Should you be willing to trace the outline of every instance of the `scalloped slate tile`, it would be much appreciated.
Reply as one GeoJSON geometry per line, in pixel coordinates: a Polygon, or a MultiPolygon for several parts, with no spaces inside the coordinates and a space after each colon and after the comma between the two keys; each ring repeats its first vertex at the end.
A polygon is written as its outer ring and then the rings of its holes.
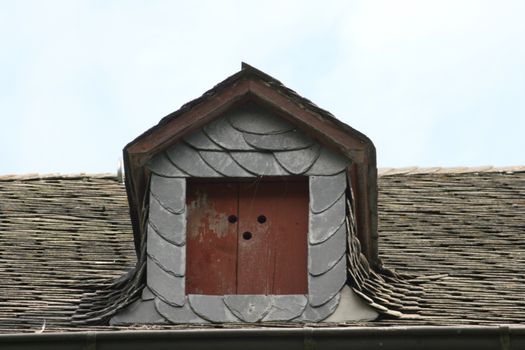
{"type": "Polygon", "coordinates": [[[247,143],[257,149],[276,151],[287,151],[303,149],[311,146],[315,141],[296,129],[290,131],[278,134],[271,134],[267,135],[244,133],[244,138],[247,143]]]}
{"type": "Polygon", "coordinates": [[[324,273],[334,267],[346,251],[346,225],[342,225],[342,229],[337,230],[335,234],[327,240],[317,245],[309,245],[309,261],[308,259],[309,266],[308,270],[311,275],[319,275],[324,273]]]}
{"type": "Polygon", "coordinates": [[[244,132],[259,134],[276,134],[285,132],[293,129],[295,127],[287,121],[264,109],[254,105],[248,105],[231,112],[227,117],[228,119],[235,128],[244,132]]]}
{"type": "Polygon", "coordinates": [[[145,286],[142,291],[141,295],[141,299],[144,300],[152,300],[156,297],[155,296],[147,286],[145,286]]]}
{"type": "Polygon", "coordinates": [[[253,323],[262,319],[269,311],[272,305],[272,297],[264,295],[227,295],[222,299],[231,312],[242,321],[253,323]]]}
{"type": "Polygon", "coordinates": [[[179,143],[167,149],[166,153],[170,161],[185,172],[196,177],[220,177],[222,176],[204,162],[197,151],[183,143],[179,143]]]}
{"type": "Polygon", "coordinates": [[[129,305],[125,308],[121,310],[111,318],[109,324],[112,325],[120,325],[143,324],[166,324],[167,322],[165,318],[160,314],[156,310],[153,300],[144,301],[139,299],[129,305]]]}
{"type": "Polygon", "coordinates": [[[334,175],[339,173],[345,170],[348,165],[350,164],[350,160],[331,150],[322,145],[319,156],[315,162],[312,166],[306,173],[308,175],[334,175]]]}
{"type": "Polygon", "coordinates": [[[307,304],[307,297],[303,295],[281,295],[277,296],[272,296],[272,306],[266,315],[263,319],[263,321],[288,321],[293,319],[301,315],[307,304]]]}
{"type": "Polygon", "coordinates": [[[315,144],[307,148],[299,150],[292,151],[274,152],[274,156],[282,167],[292,174],[298,175],[302,174],[308,170],[313,164],[319,156],[320,148],[319,144],[315,143],[315,144]]]}
{"type": "Polygon", "coordinates": [[[209,323],[200,317],[189,307],[189,303],[185,303],[185,305],[181,307],[176,307],[168,304],[157,298],[155,301],[155,307],[158,313],[174,324],[197,323],[209,323]]]}
{"type": "Polygon", "coordinates": [[[309,242],[312,244],[317,244],[323,242],[329,238],[339,230],[345,221],[345,196],[341,196],[336,202],[335,204],[325,211],[318,214],[310,213],[309,224],[309,242]]]}
{"type": "Polygon", "coordinates": [[[166,210],[158,203],[156,199],[152,198],[150,201],[150,205],[148,227],[148,232],[152,229],[154,230],[164,238],[169,241],[177,245],[185,244],[186,226],[186,213],[174,214],[166,210]]]}
{"type": "Polygon", "coordinates": [[[309,283],[309,302],[311,306],[317,307],[325,303],[334,297],[339,292],[346,282],[346,258],[341,258],[334,267],[322,275],[316,276],[308,275],[309,283]]]}
{"type": "Polygon", "coordinates": [[[185,301],[185,281],[184,277],[177,277],[165,271],[161,268],[152,260],[148,257],[147,262],[147,285],[155,295],[171,305],[180,306],[184,305],[185,301]]]}
{"type": "Polygon", "coordinates": [[[310,210],[314,213],[319,213],[325,211],[330,207],[345,193],[346,187],[346,171],[339,174],[331,176],[310,176],[309,184],[310,194],[310,210]]]}
{"type": "Polygon", "coordinates": [[[158,263],[166,270],[169,271],[177,276],[184,276],[185,272],[186,250],[184,246],[177,246],[167,241],[159,235],[153,230],[148,232],[147,241],[147,254],[158,263]]]}
{"type": "Polygon", "coordinates": [[[225,176],[234,177],[253,177],[254,175],[248,172],[238,165],[233,159],[227,152],[207,151],[200,151],[199,153],[204,161],[215,170],[219,173],[225,176]]]}
{"type": "Polygon", "coordinates": [[[154,174],[151,178],[150,193],[161,203],[163,207],[176,214],[181,213],[185,210],[186,182],[185,178],[169,178],[158,176],[154,174]]]}
{"type": "Polygon", "coordinates": [[[279,176],[284,175],[290,175],[279,165],[272,153],[248,152],[231,152],[232,158],[242,167],[252,173],[259,175],[279,176]]]}
{"type": "Polygon", "coordinates": [[[207,135],[201,130],[198,131],[186,137],[184,137],[184,141],[190,145],[198,150],[222,150],[222,148],[209,139],[207,135]]]}
{"type": "Polygon", "coordinates": [[[188,177],[189,175],[176,167],[167,157],[166,153],[162,153],[157,155],[148,162],[147,167],[155,174],[166,177],[188,177]]]}
{"type": "Polygon", "coordinates": [[[303,312],[300,317],[294,319],[294,321],[311,322],[317,322],[321,321],[325,319],[335,312],[340,301],[340,293],[337,293],[334,297],[324,304],[318,307],[314,307],[308,304],[303,312]]]}
{"type": "Polygon", "coordinates": [[[229,310],[224,303],[222,296],[198,295],[189,295],[188,299],[191,307],[194,312],[201,317],[211,322],[217,323],[230,322],[237,322],[239,321],[229,310]]]}
{"type": "Polygon", "coordinates": [[[242,132],[239,131],[232,127],[226,118],[221,118],[203,127],[204,133],[214,142],[224,148],[228,150],[243,150],[245,151],[250,150],[254,150],[253,146],[248,145],[244,139],[242,132]]]}

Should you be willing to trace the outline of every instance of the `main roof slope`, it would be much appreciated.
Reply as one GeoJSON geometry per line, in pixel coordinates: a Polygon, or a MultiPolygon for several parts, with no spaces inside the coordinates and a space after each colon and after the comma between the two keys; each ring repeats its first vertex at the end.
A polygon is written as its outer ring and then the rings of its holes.
{"type": "MultiPolygon", "coordinates": [[[[423,291],[418,297],[417,318],[405,319],[383,319],[363,325],[443,325],[474,324],[478,325],[524,323],[525,317],[525,168],[501,169],[457,170],[427,169],[386,170],[379,178],[379,206],[380,256],[387,267],[396,269],[398,273],[411,275],[410,283],[417,284],[423,291]]],[[[108,327],[75,327],[70,320],[85,293],[101,289],[133,267],[136,260],[124,186],[111,175],[80,175],[76,176],[26,176],[0,177],[0,279],[0,332],[45,331],[67,331],[93,329],[115,329],[108,327]]],[[[392,296],[378,288],[375,297],[388,299],[392,296]]]]}

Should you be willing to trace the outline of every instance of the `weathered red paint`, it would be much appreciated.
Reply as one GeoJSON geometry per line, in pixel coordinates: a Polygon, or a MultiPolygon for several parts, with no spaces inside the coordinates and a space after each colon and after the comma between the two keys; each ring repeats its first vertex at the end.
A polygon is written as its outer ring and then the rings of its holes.
{"type": "Polygon", "coordinates": [[[307,292],[307,242],[308,220],[308,186],[307,181],[282,181],[276,180],[242,184],[239,194],[239,232],[252,232],[252,238],[248,241],[239,234],[238,263],[238,294],[303,294],[307,292]],[[257,218],[262,215],[267,219],[264,223],[260,223],[257,218]]]}
{"type": "Polygon", "coordinates": [[[188,235],[186,289],[188,294],[304,294],[308,292],[307,276],[308,186],[307,178],[267,179],[265,180],[226,182],[190,182],[188,189],[188,235]],[[228,256],[227,264],[216,252],[219,249],[228,256]],[[236,253],[235,265],[236,273],[232,274],[232,255],[236,253]],[[234,223],[228,221],[229,215],[237,215],[238,221],[234,223]],[[236,240],[232,239],[234,229],[236,233],[236,240]],[[216,264],[212,268],[207,264],[216,264]]]}
{"type": "Polygon", "coordinates": [[[237,215],[238,207],[237,203],[238,191],[237,185],[232,183],[204,183],[188,181],[187,194],[187,204],[186,289],[186,294],[196,294],[219,295],[236,293],[237,239],[237,224],[228,222],[228,215],[237,215]]]}
{"type": "Polygon", "coordinates": [[[274,206],[274,210],[277,220],[277,228],[274,227],[274,239],[276,240],[275,263],[279,268],[275,270],[272,294],[304,294],[308,293],[308,238],[308,224],[309,202],[308,179],[304,181],[298,182],[288,182],[281,184],[279,195],[280,198],[274,206]]]}

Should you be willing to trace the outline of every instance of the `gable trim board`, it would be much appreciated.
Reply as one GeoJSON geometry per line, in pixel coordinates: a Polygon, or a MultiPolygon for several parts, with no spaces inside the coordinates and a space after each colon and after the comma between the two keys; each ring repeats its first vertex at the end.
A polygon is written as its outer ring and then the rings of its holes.
{"type": "MultiPolygon", "coordinates": [[[[146,302],[168,321],[175,323],[287,321],[316,322],[326,318],[336,310],[340,299],[340,292],[346,281],[346,261],[344,257],[347,233],[345,224],[347,180],[346,171],[349,161],[311,139],[285,121],[257,108],[241,108],[227,113],[219,119],[186,137],[184,142],[177,143],[152,159],[148,166],[152,173],[150,186],[149,215],[147,237],[147,286],[155,296],[155,303],[146,302]],[[261,176],[299,175],[309,177],[308,281],[308,295],[185,295],[186,232],[186,181],[187,177],[224,178],[257,178],[261,176]],[[212,151],[214,162],[205,156],[212,151]]],[[[141,323],[141,317],[156,312],[139,307],[136,302],[112,318],[111,324],[141,323]]],[[[340,320],[360,320],[363,313],[356,319],[350,311],[340,320]]],[[[378,315],[370,309],[368,316],[374,318],[378,315]]],[[[349,288],[347,294],[356,295],[349,288]]]]}

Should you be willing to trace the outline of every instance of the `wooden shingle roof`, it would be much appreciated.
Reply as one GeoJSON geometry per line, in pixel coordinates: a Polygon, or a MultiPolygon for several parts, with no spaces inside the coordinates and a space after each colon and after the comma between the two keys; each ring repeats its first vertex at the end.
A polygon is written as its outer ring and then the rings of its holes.
{"type": "MultiPolygon", "coordinates": [[[[356,274],[351,285],[371,304],[388,310],[381,319],[362,325],[369,326],[402,325],[455,325],[460,324],[487,325],[524,323],[525,316],[525,167],[501,169],[387,169],[379,173],[379,250],[384,266],[394,270],[372,271],[361,261],[354,261],[349,275],[356,274]],[[407,317],[388,317],[388,312],[395,314],[398,309],[407,317]]],[[[88,175],[66,176],[0,176],[0,279],[0,333],[46,331],[109,330],[117,327],[74,325],[71,318],[79,308],[88,309],[94,305],[80,305],[85,294],[106,289],[110,298],[111,291],[118,288],[119,278],[135,266],[136,259],[125,188],[113,175],[88,175]]],[[[164,326],[171,328],[188,326],[164,326]]]]}
{"type": "Polygon", "coordinates": [[[494,169],[489,167],[478,169],[452,169],[445,172],[440,168],[423,170],[418,169],[384,172],[379,181],[380,253],[384,264],[404,273],[413,273],[423,276],[435,276],[422,283],[424,294],[419,304],[422,321],[429,324],[479,324],[516,323],[525,321],[525,217],[525,168],[494,169]]]}

